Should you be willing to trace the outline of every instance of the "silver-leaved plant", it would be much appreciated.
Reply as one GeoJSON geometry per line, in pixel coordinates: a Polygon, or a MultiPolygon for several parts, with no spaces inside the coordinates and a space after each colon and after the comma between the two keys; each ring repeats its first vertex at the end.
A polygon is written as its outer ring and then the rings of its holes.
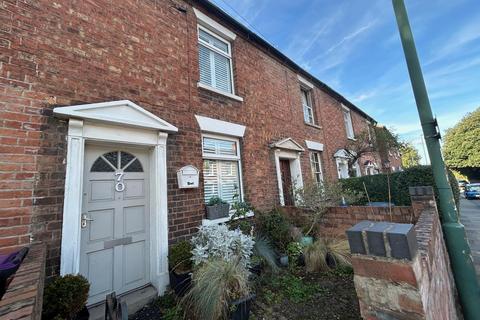
{"type": "Polygon", "coordinates": [[[195,265],[201,264],[212,258],[220,258],[226,261],[230,261],[237,258],[241,264],[247,268],[250,264],[250,260],[253,252],[254,242],[253,237],[243,234],[239,229],[235,230],[229,230],[227,226],[223,224],[218,225],[204,226],[200,227],[198,232],[191,240],[194,247],[192,251],[193,256],[192,259],[195,265]]]}

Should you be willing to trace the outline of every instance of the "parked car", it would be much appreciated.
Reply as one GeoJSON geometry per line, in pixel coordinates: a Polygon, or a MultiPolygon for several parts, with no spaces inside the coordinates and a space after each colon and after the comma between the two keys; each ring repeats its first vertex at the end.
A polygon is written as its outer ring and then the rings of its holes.
{"type": "Polygon", "coordinates": [[[467,184],[465,187],[465,198],[470,200],[473,199],[480,199],[480,183],[475,183],[471,184],[467,184]]]}
{"type": "Polygon", "coordinates": [[[466,180],[458,180],[458,187],[459,185],[460,192],[464,192],[465,190],[465,186],[470,183],[466,180]]]}

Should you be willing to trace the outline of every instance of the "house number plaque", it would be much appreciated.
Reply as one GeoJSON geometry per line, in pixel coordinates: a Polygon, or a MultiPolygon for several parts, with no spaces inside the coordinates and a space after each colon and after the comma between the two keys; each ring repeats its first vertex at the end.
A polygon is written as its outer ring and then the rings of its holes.
{"type": "Polygon", "coordinates": [[[115,189],[117,192],[121,192],[124,191],[125,187],[125,183],[124,185],[123,180],[124,172],[116,172],[115,174],[117,183],[115,185],[115,189]]]}

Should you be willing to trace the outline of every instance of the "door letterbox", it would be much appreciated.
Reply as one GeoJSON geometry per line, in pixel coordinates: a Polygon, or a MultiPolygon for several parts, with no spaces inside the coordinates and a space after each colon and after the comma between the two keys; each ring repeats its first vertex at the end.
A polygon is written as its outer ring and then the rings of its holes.
{"type": "Polygon", "coordinates": [[[179,188],[197,188],[199,184],[199,170],[195,167],[191,165],[188,165],[183,167],[177,171],[177,176],[179,188]]]}

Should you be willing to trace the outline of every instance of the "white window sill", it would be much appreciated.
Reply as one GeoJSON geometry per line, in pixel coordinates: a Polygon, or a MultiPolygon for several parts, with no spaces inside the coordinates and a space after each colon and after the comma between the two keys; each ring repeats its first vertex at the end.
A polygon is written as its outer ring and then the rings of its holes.
{"type": "MultiPolygon", "coordinates": [[[[232,212],[228,217],[212,220],[206,219],[202,219],[202,225],[205,226],[215,225],[227,222],[231,220],[231,216],[234,214],[232,212]]],[[[252,211],[250,211],[245,215],[248,219],[248,217],[252,217],[254,216],[254,212],[252,211]]],[[[240,217],[236,217],[238,218],[234,218],[234,220],[241,219],[243,219],[240,217]]]]}
{"type": "Polygon", "coordinates": [[[234,94],[229,93],[212,87],[204,84],[200,82],[198,82],[197,85],[198,88],[201,88],[227,97],[238,101],[243,102],[243,98],[234,94]]]}
{"type": "Polygon", "coordinates": [[[322,127],[313,123],[305,122],[304,121],[305,125],[313,127],[317,129],[322,129],[322,127]]]}

